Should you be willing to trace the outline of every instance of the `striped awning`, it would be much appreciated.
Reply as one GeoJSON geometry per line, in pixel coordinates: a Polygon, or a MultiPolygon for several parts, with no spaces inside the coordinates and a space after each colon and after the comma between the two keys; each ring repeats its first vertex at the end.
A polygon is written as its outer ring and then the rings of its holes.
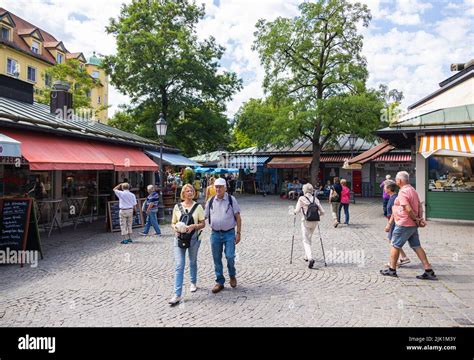
{"type": "Polygon", "coordinates": [[[421,136],[420,142],[419,153],[421,153],[423,157],[427,158],[433,154],[440,155],[474,157],[474,134],[454,134],[450,135],[427,135],[421,136]]]}

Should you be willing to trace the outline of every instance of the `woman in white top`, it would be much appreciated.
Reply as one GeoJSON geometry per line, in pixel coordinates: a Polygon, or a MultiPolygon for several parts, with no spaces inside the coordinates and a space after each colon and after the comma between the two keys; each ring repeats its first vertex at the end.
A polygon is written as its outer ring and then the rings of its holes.
{"type": "Polygon", "coordinates": [[[318,206],[320,215],[324,215],[324,211],[320,203],[318,198],[314,194],[314,190],[313,186],[309,183],[303,185],[303,196],[299,197],[296,207],[294,211],[295,215],[300,212],[302,212],[301,223],[302,234],[304,251],[305,251],[305,261],[309,261],[308,267],[312,269],[315,261],[312,256],[311,247],[311,238],[319,222],[317,221],[307,221],[304,214],[306,214],[308,210],[309,205],[314,202],[318,206]]]}
{"type": "Polygon", "coordinates": [[[181,191],[181,207],[185,213],[192,213],[193,220],[194,224],[188,225],[185,232],[190,233],[194,231],[189,248],[182,248],[178,246],[179,233],[176,225],[180,220],[182,213],[178,204],[174,208],[172,218],[172,227],[176,234],[174,241],[175,271],[175,294],[169,302],[170,305],[177,305],[182,299],[182,290],[184,278],[185,261],[186,251],[188,254],[190,263],[189,267],[190,273],[190,292],[195,292],[197,289],[197,265],[198,251],[200,246],[199,231],[205,227],[205,222],[204,209],[194,201],[195,191],[194,187],[190,184],[185,184],[181,191]],[[191,210],[196,205],[194,211],[191,210]]]}

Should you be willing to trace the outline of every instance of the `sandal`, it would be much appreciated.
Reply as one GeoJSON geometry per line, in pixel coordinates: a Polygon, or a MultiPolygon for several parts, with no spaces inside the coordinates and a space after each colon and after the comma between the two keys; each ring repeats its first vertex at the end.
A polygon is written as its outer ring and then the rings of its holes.
{"type": "Polygon", "coordinates": [[[434,272],[429,272],[429,273],[425,271],[422,275],[420,275],[416,276],[417,279],[426,280],[438,280],[434,272]]]}
{"type": "Polygon", "coordinates": [[[400,259],[398,262],[397,267],[399,267],[407,264],[411,262],[412,261],[408,258],[404,258],[406,259],[400,259]]]}

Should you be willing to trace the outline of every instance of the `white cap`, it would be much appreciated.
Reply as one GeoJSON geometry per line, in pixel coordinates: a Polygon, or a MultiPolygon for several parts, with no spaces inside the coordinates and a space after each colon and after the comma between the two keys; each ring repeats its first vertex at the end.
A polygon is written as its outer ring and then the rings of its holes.
{"type": "Polygon", "coordinates": [[[391,177],[392,176],[388,174],[387,176],[386,174],[386,180],[389,180],[391,177]]]}
{"type": "Polygon", "coordinates": [[[216,186],[220,186],[218,185],[226,187],[226,183],[225,179],[221,178],[219,178],[215,180],[214,185],[216,186]]]}

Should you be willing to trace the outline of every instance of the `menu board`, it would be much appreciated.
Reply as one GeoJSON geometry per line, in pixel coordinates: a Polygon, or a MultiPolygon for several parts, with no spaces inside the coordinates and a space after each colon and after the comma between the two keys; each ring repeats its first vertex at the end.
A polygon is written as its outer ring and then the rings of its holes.
{"type": "Polygon", "coordinates": [[[33,200],[28,198],[19,198],[15,199],[0,199],[0,249],[4,249],[8,248],[12,250],[39,250],[42,256],[41,246],[36,214],[33,206],[33,200]]]}
{"type": "MultiPolygon", "coordinates": [[[[119,212],[120,210],[119,205],[119,201],[109,201],[107,210],[108,214],[107,218],[108,220],[110,231],[113,232],[120,231],[120,219],[119,212]]],[[[133,217],[133,222],[132,227],[134,228],[143,226],[143,215],[141,207],[141,202],[139,198],[136,207],[136,211],[133,217]]]]}

